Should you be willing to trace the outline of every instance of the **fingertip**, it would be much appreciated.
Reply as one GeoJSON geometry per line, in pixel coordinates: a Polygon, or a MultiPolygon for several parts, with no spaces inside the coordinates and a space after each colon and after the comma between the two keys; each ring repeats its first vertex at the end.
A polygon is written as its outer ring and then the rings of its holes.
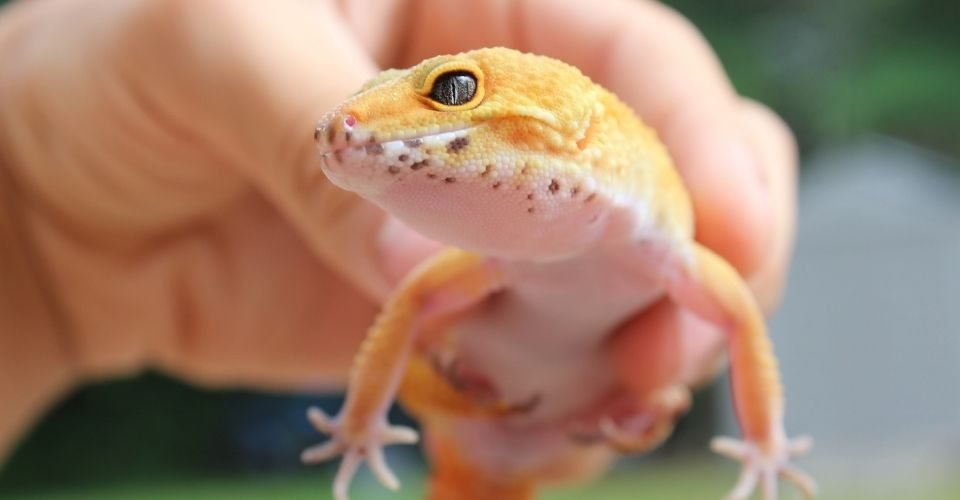
{"type": "Polygon", "coordinates": [[[760,158],[754,146],[742,129],[735,108],[712,111],[687,105],[685,110],[667,120],[662,132],[664,140],[691,195],[694,207],[697,239],[725,258],[743,275],[750,275],[758,268],[769,245],[770,229],[772,223],[769,192],[761,174],[760,158]]]}
{"type": "Polygon", "coordinates": [[[764,309],[770,311],[778,304],[785,284],[793,245],[796,221],[796,199],[798,156],[796,140],[787,124],[769,108],[754,101],[745,99],[741,102],[740,111],[745,134],[753,145],[759,163],[761,179],[769,194],[769,210],[771,222],[769,239],[754,273],[750,276],[749,283],[764,309]]]}

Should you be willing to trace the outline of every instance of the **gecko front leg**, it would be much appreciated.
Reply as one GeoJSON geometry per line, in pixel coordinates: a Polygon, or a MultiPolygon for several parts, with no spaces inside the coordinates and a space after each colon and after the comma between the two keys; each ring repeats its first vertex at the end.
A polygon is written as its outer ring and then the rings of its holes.
{"type": "Polygon", "coordinates": [[[759,483],[765,500],[777,497],[777,478],[781,476],[795,483],[807,497],[814,497],[816,487],[812,479],[789,462],[793,457],[806,451],[811,443],[808,438],[788,439],[783,428],[784,403],[778,367],[760,310],[744,281],[730,264],[705,247],[694,243],[669,259],[665,269],[665,287],[670,298],[703,319],[719,326],[726,333],[734,402],[739,424],[744,437],[742,441],[726,438],[715,439],[711,445],[714,450],[742,462],[743,466],[740,479],[728,498],[739,500],[748,499],[759,483]]]}
{"type": "Polygon", "coordinates": [[[366,459],[378,480],[388,489],[397,489],[400,483],[386,464],[383,455],[383,445],[398,443],[415,443],[418,439],[417,433],[410,428],[389,426],[386,415],[395,397],[421,326],[444,316],[456,314],[476,304],[501,287],[501,275],[493,261],[461,250],[446,249],[414,270],[388,301],[360,348],[350,377],[345,404],[337,418],[330,418],[319,409],[311,408],[308,414],[310,420],[318,430],[332,436],[328,442],[309,448],[302,453],[302,460],[307,463],[326,461],[342,454],[344,457],[334,483],[334,497],[338,500],[347,500],[349,485],[362,460],[366,459]]]}

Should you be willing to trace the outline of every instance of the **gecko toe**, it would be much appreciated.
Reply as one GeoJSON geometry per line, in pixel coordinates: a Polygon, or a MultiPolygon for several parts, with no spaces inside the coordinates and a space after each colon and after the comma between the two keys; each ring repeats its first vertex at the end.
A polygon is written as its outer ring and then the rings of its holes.
{"type": "Polygon", "coordinates": [[[785,464],[780,471],[780,475],[797,486],[801,491],[805,498],[810,499],[815,497],[818,489],[815,481],[811,475],[790,464],[785,464]]]}
{"type": "Polygon", "coordinates": [[[400,483],[396,476],[389,467],[385,461],[383,449],[378,446],[367,451],[367,459],[369,467],[376,478],[383,486],[392,491],[397,491],[400,487],[400,483]]]}
{"type": "Polygon", "coordinates": [[[311,464],[328,461],[342,453],[345,449],[344,443],[334,440],[330,440],[325,443],[319,444],[305,449],[301,454],[301,461],[306,464],[311,464]]]}
{"type": "Polygon", "coordinates": [[[711,450],[718,454],[725,456],[736,461],[743,461],[747,454],[747,445],[743,442],[732,438],[724,437],[716,437],[711,440],[710,445],[711,450]]]}
{"type": "Polygon", "coordinates": [[[381,437],[383,444],[414,444],[418,442],[419,438],[419,433],[415,430],[409,427],[401,426],[390,426],[382,431],[381,437]]]}
{"type": "Polygon", "coordinates": [[[310,407],[307,412],[308,419],[317,430],[325,434],[333,434],[336,427],[333,420],[324,411],[317,407],[310,407]]]}
{"type": "Polygon", "coordinates": [[[362,461],[361,454],[354,450],[350,450],[345,454],[335,478],[333,487],[333,491],[335,500],[349,500],[349,496],[348,492],[349,486],[359,467],[362,461]]]}

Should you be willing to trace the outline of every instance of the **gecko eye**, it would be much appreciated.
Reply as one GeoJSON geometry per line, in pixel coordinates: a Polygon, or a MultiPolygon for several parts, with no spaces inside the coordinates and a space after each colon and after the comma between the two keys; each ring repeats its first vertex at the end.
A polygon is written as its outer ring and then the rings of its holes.
{"type": "Polygon", "coordinates": [[[441,104],[449,106],[457,106],[465,104],[471,101],[476,94],[477,88],[477,78],[472,74],[465,71],[452,71],[438,76],[434,81],[430,93],[430,98],[441,104]]]}

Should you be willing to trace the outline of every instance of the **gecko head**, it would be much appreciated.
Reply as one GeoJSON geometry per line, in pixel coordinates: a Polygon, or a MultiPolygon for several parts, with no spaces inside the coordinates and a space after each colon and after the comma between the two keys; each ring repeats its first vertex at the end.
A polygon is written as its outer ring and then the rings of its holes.
{"type": "Polygon", "coordinates": [[[575,68],[557,60],[502,48],[490,48],[449,56],[434,57],[406,70],[386,70],[321,119],[314,133],[322,155],[324,172],[334,184],[369,199],[426,236],[473,251],[503,257],[554,256],[572,253],[589,238],[589,231],[571,231],[565,224],[597,224],[602,208],[589,164],[599,150],[591,145],[592,126],[605,111],[598,94],[603,91],[575,68]]]}

